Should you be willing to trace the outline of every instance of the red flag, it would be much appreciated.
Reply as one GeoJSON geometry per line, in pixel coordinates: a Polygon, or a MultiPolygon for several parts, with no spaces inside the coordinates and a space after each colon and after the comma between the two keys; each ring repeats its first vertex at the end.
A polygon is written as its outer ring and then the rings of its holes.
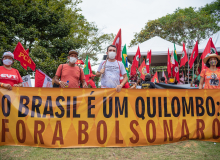
{"type": "Polygon", "coordinates": [[[185,45],[183,42],[183,47],[182,54],[180,62],[180,67],[182,66],[186,66],[185,65],[188,60],[187,53],[186,52],[185,45]]]}
{"type": "Polygon", "coordinates": [[[193,50],[189,61],[190,69],[191,69],[198,55],[198,42],[197,40],[193,50]]]}
{"type": "Polygon", "coordinates": [[[84,65],[84,62],[81,60],[76,60],[78,61],[74,64],[80,64],[84,65]]]}
{"type": "Polygon", "coordinates": [[[139,60],[141,56],[140,54],[140,50],[138,45],[138,48],[136,54],[133,58],[131,69],[130,76],[131,74],[131,76],[136,74],[136,68],[138,68],[139,64],[139,60]]]}
{"type": "Polygon", "coordinates": [[[165,79],[165,83],[167,84],[167,78],[164,71],[162,73],[162,77],[166,78],[165,79]]]}
{"type": "Polygon", "coordinates": [[[33,61],[29,56],[25,50],[20,42],[19,41],[13,53],[14,54],[14,58],[19,61],[20,61],[21,66],[25,69],[27,70],[27,66],[28,66],[34,71],[36,67],[35,63],[33,61]]]}
{"type": "Polygon", "coordinates": [[[150,73],[150,69],[151,59],[151,49],[147,54],[146,67],[147,73],[150,73]]]}
{"type": "Polygon", "coordinates": [[[155,83],[159,83],[158,77],[157,74],[157,70],[156,72],[151,80],[151,82],[155,83]]]}
{"type": "MultiPolygon", "coordinates": [[[[210,54],[213,54],[214,53],[218,55],[217,51],[212,41],[212,38],[210,38],[206,46],[206,47],[203,52],[201,57],[202,59],[202,60],[207,56],[210,54]]],[[[203,61],[202,62],[202,70],[206,68],[206,67],[203,61]]]]}
{"type": "Polygon", "coordinates": [[[171,64],[169,52],[169,48],[168,50],[167,63],[167,67],[168,77],[171,77],[171,64]]]}
{"type": "Polygon", "coordinates": [[[90,60],[88,60],[88,64],[89,74],[85,75],[85,81],[88,82],[90,76],[93,74],[92,71],[90,60]]]}
{"type": "Polygon", "coordinates": [[[121,61],[122,61],[122,57],[121,44],[121,29],[120,29],[117,34],[113,42],[113,45],[115,45],[117,49],[117,54],[115,58],[116,60],[121,61]]]}
{"type": "Polygon", "coordinates": [[[139,70],[139,71],[141,74],[140,78],[141,77],[144,81],[145,79],[146,74],[147,75],[146,65],[144,60],[141,65],[138,70],[139,70]]]}
{"type": "Polygon", "coordinates": [[[52,79],[43,72],[41,70],[37,70],[36,68],[35,77],[35,87],[50,87],[51,89],[52,85],[52,79]]]}
{"type": "Polygon", "coordinates": [[[130,72],[130,76],[136,75],[136,67],[132,65],[131,68],[130,72]]]}
{"type": "Polygon", "coordinates": [[[172,73],[173,71],[173,77],[176,77],[176,79],[179,83],[179,67],[177,55],[176,51],[175,42],[174,45],[174,50],[173,54],[174,58],[174,62],[175,64],[174,63],[172,70],[173,68],[172,73]]]}
{"type": "Polygon", "coordinates": [[[90,60],[88,60],[88,63],[89,73],[92,74],[92,70],[90,60]]]}
{"type": "Polygon", "coordinates": [[[139,66],[139,60],[141,56],[140,51],[139,45],[135,56],[133,59],[132,65],[136,67],[137,69],[139,66]]]}

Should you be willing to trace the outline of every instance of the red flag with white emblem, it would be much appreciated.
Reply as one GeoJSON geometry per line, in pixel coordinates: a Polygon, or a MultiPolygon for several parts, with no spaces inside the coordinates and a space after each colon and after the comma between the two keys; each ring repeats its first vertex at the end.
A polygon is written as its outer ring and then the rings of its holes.
{"type": "MultiPolygon", "coordinates": [[[[204,58],[210,54],[213,54],[214,53],[218,55],[217,51],[212,41],[212,38],[210,38],[206,46],[206,47],[203,52],[201,57],[203,61],[204,58]]],[[[206,68],[207,68],[202,60],[202,69],[202,70],[206,68]]]]}

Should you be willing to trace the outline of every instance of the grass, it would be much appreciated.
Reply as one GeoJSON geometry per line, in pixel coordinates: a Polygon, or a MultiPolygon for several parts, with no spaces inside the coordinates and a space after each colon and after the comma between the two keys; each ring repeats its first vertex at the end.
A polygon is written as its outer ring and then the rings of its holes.
{"type": "Polygon", "coordinates": [[[44,159],[58,160],[65,159],[71,159],[82,160],[86,159],[90,160],[109,159],[135,159],[139,160],[152,159],[195,159],[204,160],[202,159],[215,160],[220,160],[220,143],[213,144],[213,142],[197,141],[191,140],[189,141],[185,141],[176,143],[160,145],[152,146],[138,147],[116,148],[82,148],[60,149],[52,149],[31,147],[21,146],[0,146],[0,160],[8,159],[6,160],[15,159],[26,159],[24,160],[33,159],[39,160],[44,159]]]}

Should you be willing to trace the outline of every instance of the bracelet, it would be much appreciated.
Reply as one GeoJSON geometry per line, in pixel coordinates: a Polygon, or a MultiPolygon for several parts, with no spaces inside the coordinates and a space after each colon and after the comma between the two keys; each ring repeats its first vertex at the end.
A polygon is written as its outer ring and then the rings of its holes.
{"type": "Polygon", "coordinates": [[[3,87],[4,83],[1,83],[1,87],[3,87]]]}

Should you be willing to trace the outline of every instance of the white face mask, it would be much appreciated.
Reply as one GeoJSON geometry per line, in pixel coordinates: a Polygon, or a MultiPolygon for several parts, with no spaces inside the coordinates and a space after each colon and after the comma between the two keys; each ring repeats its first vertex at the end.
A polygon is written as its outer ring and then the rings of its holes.
{"type": "Polygon", "coordinates": [[[4,59],[3,62],[4,65],[10,65],[14,62],[12,60],[8,59],[4,59]]]}
{"type": "Polygon", "coordinates": [[[116,55],[116,52],[110,52],[109,51],[108,56],[110,59],[115,59],[116,55]]]}
{"type": "Polygon", "coordinates": [[[73,64],[77,62],[77,59],[74,57],[70,57],[69,62],[73,64]]]}

